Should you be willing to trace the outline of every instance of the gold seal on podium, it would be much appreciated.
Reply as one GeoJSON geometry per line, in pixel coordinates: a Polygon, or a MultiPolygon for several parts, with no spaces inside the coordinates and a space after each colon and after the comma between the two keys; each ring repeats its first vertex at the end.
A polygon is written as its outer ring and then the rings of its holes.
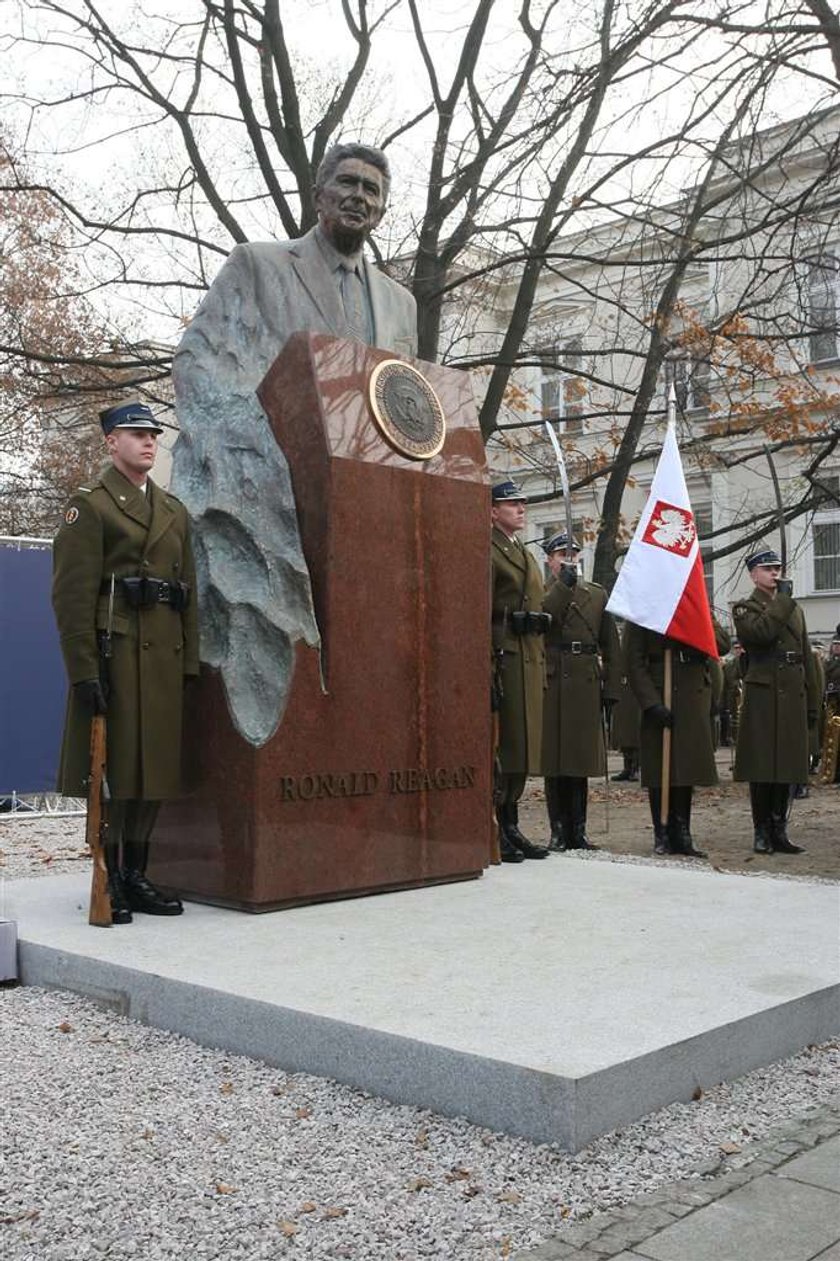
{"type": "Polygon", "coordinates": [[[386,360],[379,363],[371,374],[369,385],[369,402],[376,424],[385,440],[399,453],[411,459],[424,460],[430,459],[440,451],[445,441],[446,429],[444,413],[436,393],[418,370],[399,360],[386,360]]]}

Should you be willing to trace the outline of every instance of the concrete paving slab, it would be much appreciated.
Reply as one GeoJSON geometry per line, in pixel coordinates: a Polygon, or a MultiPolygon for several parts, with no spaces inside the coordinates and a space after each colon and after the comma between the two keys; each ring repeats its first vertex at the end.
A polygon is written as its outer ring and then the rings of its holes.
{"type": "Polygon", "coordinates": [[[137,1018],[211,1045],[263,1058],[291,1070],[327,1075],[401,1102],[414,1103],[576,1151],[589,1140],[664,1104],[825,1039],[840,1029],[840,965],[837,942],[840,896],[837,886],[748,878],[673,866],[647,866],[552,857],[548,862],[493,869],[477,881],[298,908],[258,917],[196,904],[174,920],[138,916],[132,926],[96,930],[86,925],[87,876],[73,875],[8,883],[0,911],[18,921],[22,980],[89,993],[137,1018]]]}
{"type": "Polygon", "coordinates": [[[642,1256],[657,1261],[779,1261],[812,1261],[840,1238],[840,1197],[829,1191],[782,1179],[768,1173],[710,1205],[695,1212],[635,1247],[642,1256]]]}
{"type": "Polygon", "coordinates": [[[778,1169],[778,1176],[792,1178],[798,1181],[840,1193],[840,1136],[825,1142],[808,1152],[803,1154],[778,1169]]]}

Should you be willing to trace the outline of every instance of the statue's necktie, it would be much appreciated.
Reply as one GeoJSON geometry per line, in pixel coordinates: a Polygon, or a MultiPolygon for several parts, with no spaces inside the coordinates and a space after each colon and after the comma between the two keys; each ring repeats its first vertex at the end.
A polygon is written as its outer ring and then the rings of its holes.
{"type": "Polygon", "coordinates": [[[365,343],[369,342],[369,332],[362,281],[355,266],[341,264],[341,294],[347,327],[347,336],[365,343]]]}

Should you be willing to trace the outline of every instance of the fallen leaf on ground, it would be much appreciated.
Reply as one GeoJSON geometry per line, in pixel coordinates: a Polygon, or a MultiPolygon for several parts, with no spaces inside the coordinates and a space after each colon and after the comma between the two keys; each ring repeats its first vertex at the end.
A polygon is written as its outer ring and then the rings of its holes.
{"type": "Polygon", "coordinates": [[[323,1214],[323,1218],[329,1218],[333,1219],[342,1217],[348,1213],[348,1209],[343,1207],[330,1207],[325,1210],[323,1214]]]}
{"type": "Polygon", "coordinates": [[[406,1190],[412,1192],[416,1192],[424,1188],[432,1186],[432,1182],[427,1178],[422,1176],[411,1180],[406,1186],[406,1190]]]}
{"type": "Polygon", "coordinates": [[[697,1086],[692,1093],[691,1097],[693,1101],[698,1101],[702,1099],[704,1093],[701,1087],[697,1086]]]}
{"type": "Polygon", "coordinates": [[[719,1150],[724,1154],[734,1154],[741,1151],[741,1147],[736,1143],[729,1141],[719,1144],[719,1150]]]}
{"type": "Polygon", "coordinates": [[[291,1237],[298,1233],[298,1228],[293,1222],[286,1219],[282,1219],[277,1223],[282,1234],[287,1237],[291,1237]]]}
{"type": "Polygon", "coordinates": [[[229,1095],[233,1093],[234,1087],[232,1082],[226,1081],[221,1084],[220,1088],[220,1092],[224,1095],[229,1095]]]}
{"type": "Polygon", "coordinates": [[[311,1201],[305,1201],[300,1207],[298,1211],[301,1213],[308,1213],[316,1211],[317,1205],[311,1201]]]}
{"type": "Polygon", "coordinates": [[[496,1197],[498,1201],[513,1204],[518,1204],[522,1202],[523,1196],[513,1189],[509,1189],[502,1192],[496,1197]]]}
{"type": "Polygon", "coordinates": [[[64,1033],[74,1032],[74,1027],[69,1021],[65,1020],[58,1025],[58,1030],[64,1033]]]}
{"type": "Polygon", "coordinates": [[[234,1194],[239,1189],[235,1186],[219,1182],[216,1185],[216,1190],[218,1194],[223,1195],[234,1194]]]}
{"type": "Polygon", "coordinates": [[[451,1182],[470,1179],[471,1175],[470,1171],[460,1166],[454,1166],[446,1175],[446,1181],[451,1182]]]}
{"type": "Polygon", "coordinates": [[[312,1111],[311,1107],[305,1106],[301,1106],[296,1109],[295,1116],[298,1119],[306,1119],[312,1116],[312,1111]]]}

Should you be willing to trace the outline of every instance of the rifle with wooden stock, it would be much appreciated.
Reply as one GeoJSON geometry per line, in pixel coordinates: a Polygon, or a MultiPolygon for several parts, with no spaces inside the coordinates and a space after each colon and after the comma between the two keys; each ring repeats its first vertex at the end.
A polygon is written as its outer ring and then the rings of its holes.
{"type": "Polygon", "coordinates": [[[500,745],[500,712],[502,697],[501,652],[495,649],[493,657],[493,669],[491,683],[492,745],[491,752],[492,813],[490,859],[491,865],[501,865],[501,848],[498,821],[496,811],[500,798],[501,772],[500,745]]]}
{"type": "MultiPolygon", "coordinates": [[[[88,778],[87,812],[85,837],[92,856],[92,874],[89,910],[89,924],[93,926],[112,927],[112,912],[105,855],[108,833],[108,804],[110,800],[106,771],[107,743],[106,717],[104,713],[94,713],[91,719],[90,736],[90,770],[88,778]]],[[[104,696],[108,696],[108,667],[111,651],[115,578],[111,575],[106,632],[99,634],[100,685],[104,696]]]]}
{"type": "Polygon", "coordinates": [[[112,915],[104,850],[107,842],[107,801],[108,795],[106,773],[106,719],[104,714],[97,714],[91,718],[90,771],[88,782],[86,841],[91,851],[93,863],[89,910],[89,925],[111,927],[112,915]]]}

